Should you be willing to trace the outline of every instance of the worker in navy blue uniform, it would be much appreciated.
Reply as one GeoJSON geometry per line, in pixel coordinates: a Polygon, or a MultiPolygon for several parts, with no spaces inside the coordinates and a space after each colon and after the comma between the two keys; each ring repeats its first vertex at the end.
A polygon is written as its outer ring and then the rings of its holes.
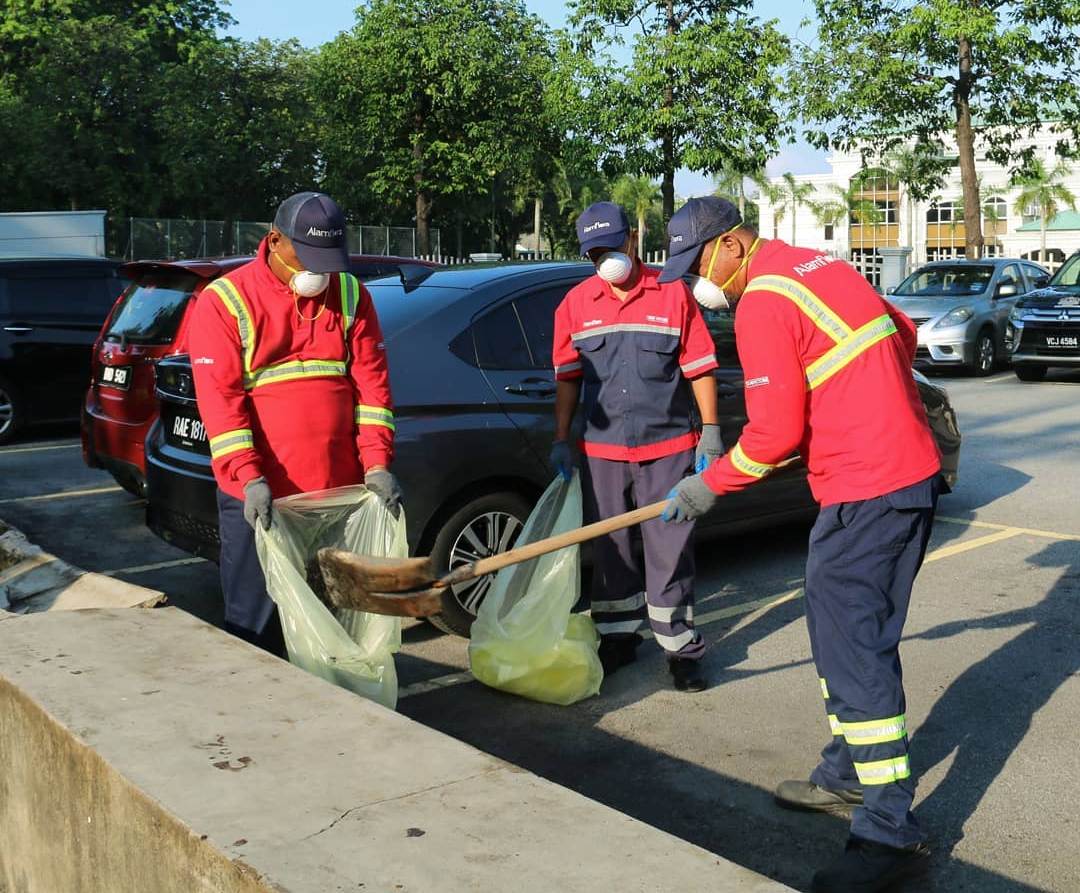
{"type": "MultiPolygon", "coordinates": [[[[569,479],[578,449],[585,454],[582,476],[586,520],[600,520],[661,500],[680,479],[722,454],[714,371],[717,366],[713,341],[697,306],[683,282],[660,284],[657,273],[636,258],[637,237],[622,209],[616,204],[601,201],[588,208],[576,221],[581,253],[593,262],[598,272],[571,290],[555,314],[553,358],[557,381],[555,442],[551,462],[569,479]],[[585,430],[581,443],[570,445],[570,428],[583,389],[585,430]],[[692,401],[696,402],[704,428],[699,434],[692,417],[692,401]]],[[[646,612],[656,641],[665,651],[675,688],[682,691],[701,691],[707,686],[699,664],[706,645],[693,624],[693,525],[674,527],[657,519],[640,526],[645,567],[636,555],[634,530],[622,530],[594,542],[592,615],[601,636],[600,657],[607,675],[635,659],[646,612]]]]}

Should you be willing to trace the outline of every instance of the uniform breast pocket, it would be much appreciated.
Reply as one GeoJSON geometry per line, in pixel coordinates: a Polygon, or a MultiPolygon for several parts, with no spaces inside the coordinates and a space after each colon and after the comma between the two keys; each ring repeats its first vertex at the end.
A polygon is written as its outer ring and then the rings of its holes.
{"type": "Polygon", "coordinates": [[[648,380],[669,382],[674,379],[678,371],[677,359],[679,344],[679,336],[648,333],[640,333],[634,337],[637,345],[638,369],[641,378],[648,380]]]}
{"type": "Polygon", "coordinates": [[[583,376],[586,381],[597,382],[607,377],[607,352],[604,348],[606,339],[604,335],[599,335],[580,339],[575,344],[582,363],[583,376]]]}

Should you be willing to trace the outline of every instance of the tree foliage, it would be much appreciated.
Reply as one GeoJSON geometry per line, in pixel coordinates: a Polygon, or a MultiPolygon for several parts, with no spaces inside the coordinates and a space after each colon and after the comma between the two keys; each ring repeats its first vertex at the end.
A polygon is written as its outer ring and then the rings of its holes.
{"type": "Polygon", "coordinates": [[[975,168],[976,153],[1019,171],[1030,165],[1036,156],[1030,139],[1043,121],[1054,120],[1059,154],[1074,153],[1080,134],[1080,46],[1080,5],[1073,0],[860,0],[814,0],[819,22],[818,40],[804,51],[793,71],[793,92],[801,97],[802,115],[812,124],[807,137],[817,147],[861,148],[881,155],[910,140],[944,153],[942,133],[955,135],[963,185],[968,256],[979,256],[982,246],[981,207],[975,168]]]}

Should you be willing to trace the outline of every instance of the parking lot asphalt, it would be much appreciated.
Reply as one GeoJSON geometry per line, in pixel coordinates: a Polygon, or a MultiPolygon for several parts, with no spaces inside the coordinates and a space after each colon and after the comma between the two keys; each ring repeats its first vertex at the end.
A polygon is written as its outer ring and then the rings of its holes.
{"type": "MultiPolygon", "coordinates": [[[[920,780],[915,812],[931,836],[936,867],[922,891],[1079,890],[1080,758],[1075,729],[1080,710],[1080,373],[1052,374],[1044,384],[1022,384],[1008,371],[986,378],[941,378],[958,412],[964,439],[957,492],[943,498],[927,564],[919,578],[903,649],[913,761],[920,780]]],[[[406,627],[398,666],[402,713],[799,889],[807,889],[813,871],[840,850],[847,831],[842,819],[784,812],[773,805],[771,790],[781,779],[806,777],[828,733],[804,624],[801,591],[807,527],[789,527],[700,545],[697,615],[711,646],[705,661],[712,688],[697,696],[669,690],[662,655],[650,642],[639,661],[606,681],[600,696],[565,709],[540,705],[487,689],[469,678],[465,642],[420,623],[406,627]]],[[[74,431],[54,428],[0,450],[0,517],[22,529],[32,540],[77,565],[165,591],[171,603],[218,624],[222,613],[216,567],[160,542],[143,527],[144,504],[117,488],[105,473],[84,468],[74,431]]]]}

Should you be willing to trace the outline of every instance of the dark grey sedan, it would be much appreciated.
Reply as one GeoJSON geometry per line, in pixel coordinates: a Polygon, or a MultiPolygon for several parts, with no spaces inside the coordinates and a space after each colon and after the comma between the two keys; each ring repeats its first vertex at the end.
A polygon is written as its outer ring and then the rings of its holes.
{"type": "MultiPolygon", "coordinates": [[[[389,278],[366,283],[376,304],[387,346],[397,427],[395,469],[405,489],[410,545],[416,554],[431,554],[438,566],[451,567],[503,550],[513,543],[538,495],[554,476],[547,459],[553,434],[555,382],[551,362],[554,311],[569,289],[594,272],[591,264],[548,264],[458,268],[417,273],[418,281],[389,278]]],[[[147,438],[148,524],[162,537],[191,552],[217,558],[216,508],[208,447],[203,436],[193,440],[189,432],[204,430],[185,420],[198,418],[188,358],[162,360],[157,370],[162,419],[147,438]]],[[[816,512],[801,464],[777,473],[746,492],[726,498],[708,519],[708,529],[727,532],[809,518],[816,512]]],[[[742,375],[734,349],[733,320],[728,314],[707,315],[722,367],[717,372],[722,426],[726,443],[733,446],[746,422],[742,375]]],[[[955,478],[960,437],[945,391],[919,376],[921,391],[946,458],[948,476],[955,478]]],[[[465,636],[490,585],[490,578],[448,591],[436,626],[465,636]]]]}

